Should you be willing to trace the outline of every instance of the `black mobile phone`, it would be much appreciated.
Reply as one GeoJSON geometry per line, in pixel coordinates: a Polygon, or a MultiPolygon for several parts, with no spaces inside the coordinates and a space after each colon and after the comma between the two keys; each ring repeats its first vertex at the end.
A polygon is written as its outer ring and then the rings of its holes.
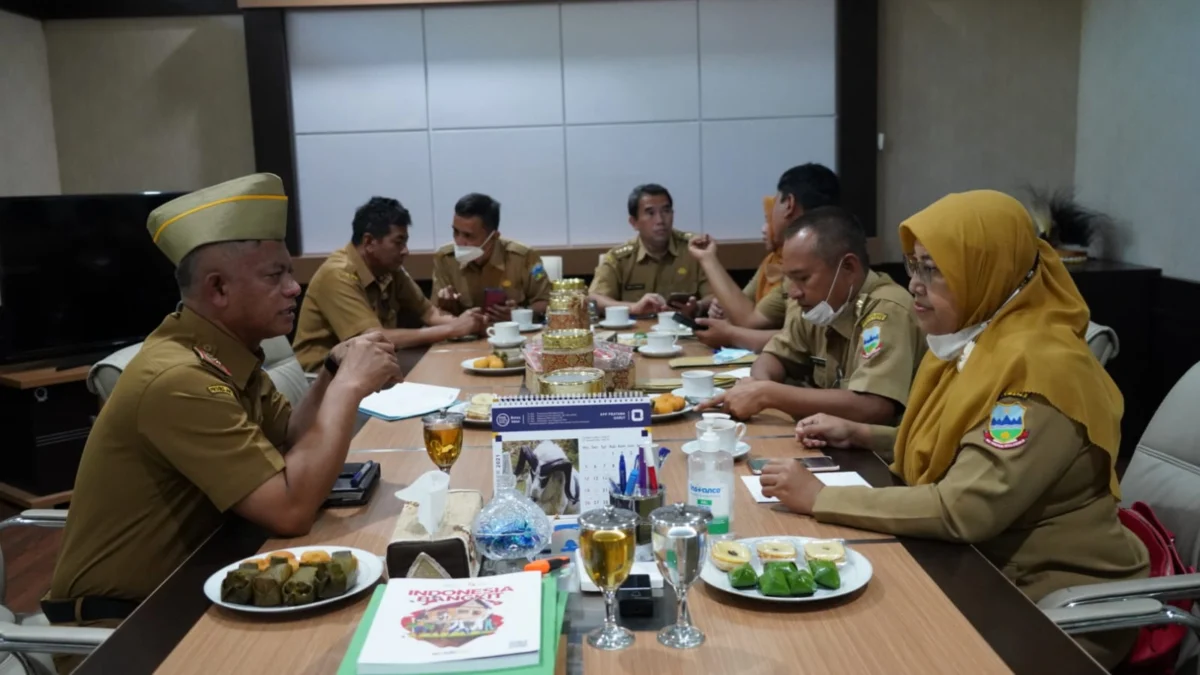
{"type": "Polygon", "coordinates": [[[673,318],[674,321],[679,324],[687,327],[694,331],[698,331],[707,330],[707,326],[701,325],[695,322],[695,320],[681,313],[676,312],[673,318]]]}
{"type": "MultiPolygon", "coordinates": [[[[827,456],[821,456],[817,457],[812,457],[794,458],[801,462],[812,472],[826,472],[839,470],[840,468],[832,458],[827,456]]],[[[748,467],[753,475],[761,475],[763,467],[770,461],[768,458],[751,458],[748,462],[748,467]]]]}
{"type": "Polygon", "coordinates": [[[667,299],[668,305],[674,307],[685,306],[693,296],[689,293],[681,293],[678,292],[669,294],[667,299]]]}

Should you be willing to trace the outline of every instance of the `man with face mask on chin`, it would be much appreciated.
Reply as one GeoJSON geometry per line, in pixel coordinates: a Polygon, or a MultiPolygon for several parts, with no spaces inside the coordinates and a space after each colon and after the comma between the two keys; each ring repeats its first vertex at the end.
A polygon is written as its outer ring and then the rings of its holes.
{"type": "Polygon", "coordinates": [[[751,368],[751,377],[743,379],[734,388],[698,406],[699,411],[719,407],[736,418],[747,418],[767,408],[779,409],[798,418],[821,412],[869,424],[894,425],[906,404],[913,375],[926,346],[913,315],[913,300],[908,291],[885,275],[869,270],[865,234],[853,214],[833,206],[812,209],[788,226],[784,234],[783,272],[789,281],[788,297],[796,304],[789,312],[783,330],[772,338],[751,368]]]}
{"type": "Polygon", "coordinates": [[[454,243],[441,248],[435,253],[432,294],[440,309],[456,314],[473,307],[483,309],[491,321],[509,321],[514,307],[528,307],[538,314],[544,314],[549,300],[551,285],[539,255],[525,244],[499,236],[500,204],[488,195],[471,192],[456,203],[452,226],[454,243]],[[505,302],[485,306],[485,292],[487,288],[500,289],[505,293],[505,302]]]}
{"type": "Polygon", "coordinates": [[[397,349],[423,345],[472,334],[481,334],[486,328],[486,318],[477,310],[455,317],[434,307],[402,266],[408,252],[410,214],[396,199],[374,197],[356,211],[352,226],[351,243],[330,255],[313,276],[303,301],[293,345],[299,363],[308,373],[319,370],[331,348],[340,342],[368,331],[380,331],[397,349]],[[397,328],[401,314],[418,317],[425,328],[397,328]]]}

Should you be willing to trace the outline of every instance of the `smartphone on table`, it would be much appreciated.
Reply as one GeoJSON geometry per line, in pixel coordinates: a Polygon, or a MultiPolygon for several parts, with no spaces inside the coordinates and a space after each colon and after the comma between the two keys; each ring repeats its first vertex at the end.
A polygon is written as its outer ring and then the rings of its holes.
{"type": "MultiPolygon", "coordinates": [[[[841,467],[830,457],[822,455],[823,456],[795,458],[794,459],[803,463],[808,470],[812,472],[823,472],[838,471],[841,467]]],[[[748,463],[750,470],[753,475],[761,475],[763,469],[770,459],[766,458],[757,457],[749,459],[748,463]]]]}
{"type": "Polygon", "coordinates": [[[504,306],[507,302],[507,294],[503,288],[486,288],[484,291],[484,299],[482,308],[485,312],[494,306],[504,306]]]}
{"type": "Polygon", "coordinates": [[[693,294],[677,292],[669,295],[667,299],[667,302],[669,306],[677,308],[686,306],[693,294]]]}
{"type": "Polygon", "coordinates": [[[697,323],[694,319],[678,312],[674,315],[673,319],[676,323],[689,328],[693,331],[698,331],[707,330],[708,327],[697,323]]]}

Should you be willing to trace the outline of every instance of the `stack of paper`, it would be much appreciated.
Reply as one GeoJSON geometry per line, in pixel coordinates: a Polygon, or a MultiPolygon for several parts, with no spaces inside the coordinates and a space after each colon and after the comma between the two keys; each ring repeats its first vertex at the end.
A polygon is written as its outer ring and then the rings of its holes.
{"type": "MultiPolygon", "coordinates": [[[[873,487],[856,472],[821,472],[812,474],[828,486],[854,486],[873,487]]],[[[778,502],[778,498],[768,498],[763,495],[759,476],[741,476],[745,486],[758,503],[771,503],[778,502]]]]}
{"type": "Polygon", "coordinates": [[[390,421],[398,420],[421,415],[448,407],[455,403],[459,394],[460,389],[410,382],[405,382],[363,398],[359,408],[361,412],[390,421]]]}

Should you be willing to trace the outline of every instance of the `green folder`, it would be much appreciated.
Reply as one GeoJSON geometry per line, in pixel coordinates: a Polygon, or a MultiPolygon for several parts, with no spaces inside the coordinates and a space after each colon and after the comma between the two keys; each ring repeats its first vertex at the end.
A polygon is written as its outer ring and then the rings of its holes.
{"type": "MultiPolygon", "coordinates": [[[[543,580],[542,634],[539,662],[535,665],[482,671],[465,668],[463,672],[485,672],[497,675],[550,675],[554,673],[563,622],[569,593],[565,591],[558,591],[558,575],[546,575],[543,580]]],[[[337,671],[337,675],[357,675],[357,661],[386,588],[386,584],[380,584],[375,590],[344,657],[337,671]]]]}

